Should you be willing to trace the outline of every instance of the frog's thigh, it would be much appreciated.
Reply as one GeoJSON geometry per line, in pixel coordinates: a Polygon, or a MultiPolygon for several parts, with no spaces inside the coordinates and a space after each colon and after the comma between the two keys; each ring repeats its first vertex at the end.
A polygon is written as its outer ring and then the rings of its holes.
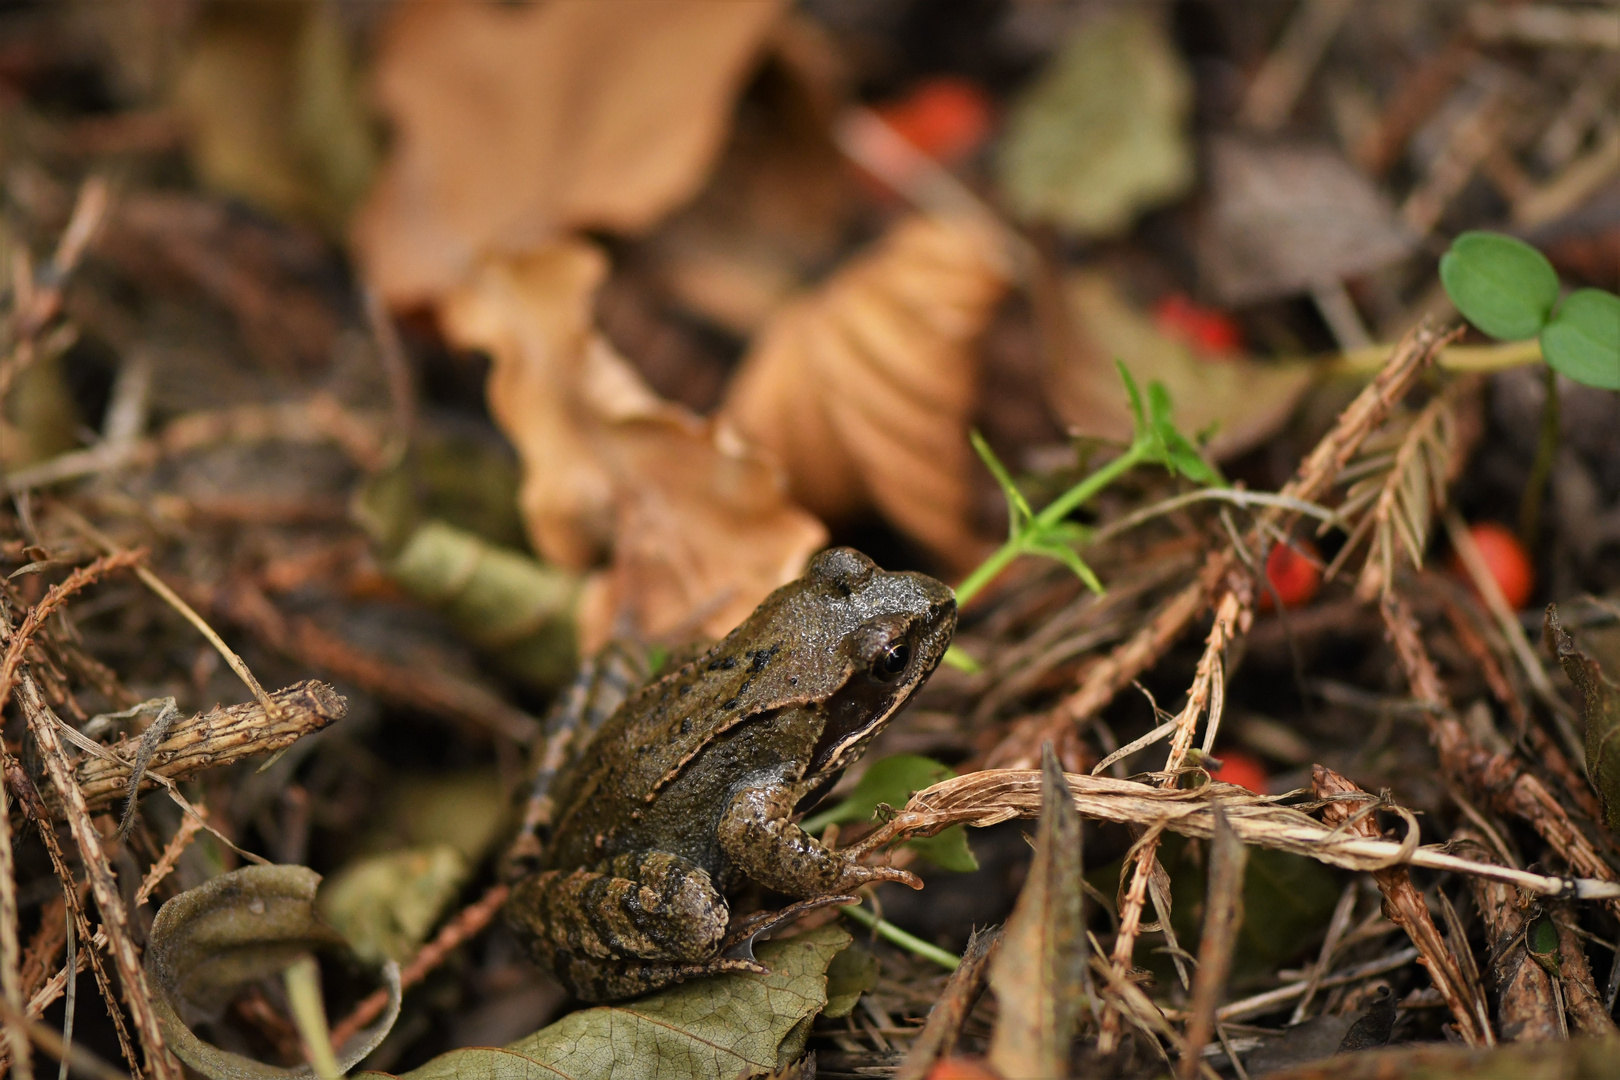
{"type": "Polygon", "coordinates": [[[516,922],[539,939],[544,951],[588,957],[690,962],[705,960],[717,953],[729,919],[728,907],[705,870],[678,856],[656,851],[622,855],[593,869],[568,872],[546,871],[517,884],[508,908],[516,922]]]}

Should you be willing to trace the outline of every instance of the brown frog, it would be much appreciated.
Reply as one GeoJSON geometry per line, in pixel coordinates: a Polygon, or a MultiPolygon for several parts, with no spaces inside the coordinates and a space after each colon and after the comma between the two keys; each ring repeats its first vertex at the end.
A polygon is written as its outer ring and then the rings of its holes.
{"type": "Polygon", "coordinates": [[[957,622],[954,595],[947,586],[923,574],[887,572],[847,547],[818,554],[803,577],[775,591],[747,619],[707,653],[633,693],[574,754],[549,796],[551,826],[533,873],[514,885],[507,916],[536,953],[580,999],[627,998],[698,974],[761,969],[744,940],[726,938],[731,915],[725,896],[748,880],[793,897],[814,899],[849,893],[867,882],[898,881],[920,888],[917,878],[895,868],[863,866],[823,845],[794,822],[799,807],[850,764],[937,667],[957,622]]]}

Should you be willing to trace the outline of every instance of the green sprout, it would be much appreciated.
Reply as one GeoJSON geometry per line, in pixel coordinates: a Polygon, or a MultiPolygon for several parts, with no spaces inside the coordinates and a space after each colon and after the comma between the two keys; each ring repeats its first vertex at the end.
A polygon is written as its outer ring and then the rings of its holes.
{"type": "MultiPolygon", "coordinates": [[[[1127,392],[1136,432],[1125,451],[1053,500],[1039,512],[1034,511],[1008,471],[976,432],[971,435],[973,446],[1001,488],[1008,504],[1009,538],[955,589],[959,605],[965,605],[1020,555],[1036,555],[1062,562],[1098,595],[1105,591],[1099,579],[1076,551],[1090,538],[1091,530],[1068,519],[1072,513],[1138,465],[1155,464],[1200,483],[1221,483],[1220,473],[1202,458],[1196,446],[1173,425],[1170,396],[1160,382],[1149,383],[1145,408],[1141,391],[1123,364],[1115,362],[1127,392]]],[[[972,662],[960,656],[953,661],[960,665],[972,662]]]]}
{"type": "Polygon", "coordinates": [[[1505,235],[1472,230],[1459,235],[1439,263],[1442,286],[1465,318],[1484,333],[1504,341],[1537,337],[1549,368],[1587,386],[1620,391],[1620,296],[1594,287],[1577,290],[1559,302],[1560,287],[1556,271],[1542,253],[1524,242],[1505,235]]]}

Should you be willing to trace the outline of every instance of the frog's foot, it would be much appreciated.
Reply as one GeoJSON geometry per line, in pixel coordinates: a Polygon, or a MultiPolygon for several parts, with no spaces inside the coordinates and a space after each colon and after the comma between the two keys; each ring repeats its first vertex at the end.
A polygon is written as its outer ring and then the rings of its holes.
{"type": "Polygon", "coordinates": [[[769,969],[754,959],[719,957],[706,961],[689,963],[674,963],[654,961],[602,961],[592,957],[559,956],[554,970],[560,981],[581,1001],[594,1002],[619,1000],[649,993],[692,978],[714,975],[741,973],[770,974],[769,969]]]}
{"type": "Polygon", "coordinates": [[[925,884],[920,878],[906,870],[888,866],[869,866],[851,863],[845,871],[839,886],[842,891],[851,891],[864,885],[891,882],[902,883],[915,890],[921,890],[925,884]]]}
{"type": "Polygon", "coordinates": [[[759,938],[813,911],[830,906],[840,906],[858,903],[859,897],[844,895],[835,895],[800,901],[778,910],[756,912],[743,919],[728,933],[721,946],[721,958],[755,961],[753,946],[759,938]]]}

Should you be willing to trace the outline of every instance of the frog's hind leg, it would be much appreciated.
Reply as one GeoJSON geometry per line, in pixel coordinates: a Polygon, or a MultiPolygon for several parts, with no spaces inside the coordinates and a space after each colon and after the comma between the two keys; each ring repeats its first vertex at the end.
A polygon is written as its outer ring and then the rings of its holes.
{"type": "Polygon", "coordinates": [[[546,871],[517,883],[507,907],[510,919],[531,934],[542,956],[670,962],[678,965],[706,962],[719,953],[729,919],[729,907],[705,870],[677,855],[655,851],[625,854],[592,868],[570,872],[546,871]]]}

